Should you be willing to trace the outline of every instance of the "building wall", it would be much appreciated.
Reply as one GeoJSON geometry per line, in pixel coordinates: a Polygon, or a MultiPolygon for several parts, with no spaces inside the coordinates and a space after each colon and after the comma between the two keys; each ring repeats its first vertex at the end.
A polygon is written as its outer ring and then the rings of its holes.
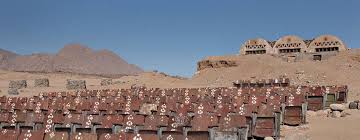
{"type": "Polygon", "coordinates": [[[249,54],[246,52],[252,52],[263,51],[261,52],[265,51],[265,54],[270,54],[274,53],[271,51],[273,51],[272,47],[266,40],[261,38],[259,38],[255,39],[248,40],[241,46],[240,53],[241,55],[245,55],[249,54]]]}
{"type": "Polygon", "coordinates": [[[279,54],[283,52],[284,53],[302,53],[306,52],[307,47],[305,43],[302,38],[293,35],[289,35],[287,36],[282,37],[276,41],[273,47],[273,50],[274,54],[279,54]]]}
{"type": "Polygon", "coordinates": [[[308,40],[304,40],[298,36],[292,35],[288,35],[280,38],[274,43],[268,43],[273,41],[267,41],[261,38],[253,39],[247,41],[241,46],[240,51],[240,55],[261,54],[286,55],[292,55],[300,53],[316,53],[335,52],[344,51],[348,50],[345,44],[338,37],[331,35],[322,35],[314,39],[308,40]],[[256,52],[254,53],[246,53],[248,52],[256,52]]]}
{"type": "Polygon", "coordinates": [[[321,49],[325,50],[330,49],[338,48],[338,51],[343,51],[347,50],[347,48],[343,42],[338,38],[336,36],[330,35],[323,35],[316,38],[309,44],[308,48],[308,52],[312,53],[317,52],[316,49],[322,50],[321,49]]]}

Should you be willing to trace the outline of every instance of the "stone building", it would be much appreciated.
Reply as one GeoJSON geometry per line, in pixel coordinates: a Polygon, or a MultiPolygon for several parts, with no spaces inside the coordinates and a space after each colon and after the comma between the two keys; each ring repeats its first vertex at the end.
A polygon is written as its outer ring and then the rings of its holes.
{"type": "Polygon", "coordinates": [[[253,39],[247,41],[241,46],[240,51],[240,55],[268,54],[270,55],[279,56],[289,61],[295,61],[303,59],[321,60],[337,54],[339,52],[348,50],[345,44],[338,37],[331,35],[322,35],[313,39],[309,40],[305,40],[297,36],[293,35],[286,35],[275,41],[267,41],[261,38],[253,39]]]}
{"type": "Polygon", "coordinates": [[[266,40],[261,38],[256,38],[258,39],[254,39],[246,41],[241,47],[240,52],[240,54],[244,55],[251,54],[272,54],[273,49],[271,45],[266,40]]]}
{"type": "Polygon", "coordinates": [[[273,54],[278,54],[295,53],[302,53],[306,52],[307,48],[307,47],[303,39],[297,36],[292,35],[288,35],[288,36],[281,37],[281,38],[277,40],[272,48],[273,48],[273,54]]]}
{"type": "Polygon", "coordinates": [[[309,44],[307,48],[308,48],[308,52],[313,53],[325,52],[338,51],[343,51],[347,50],[347,48],[343,42],[337,37],[332,35],[323,35],[316,38],[309,44]]]}

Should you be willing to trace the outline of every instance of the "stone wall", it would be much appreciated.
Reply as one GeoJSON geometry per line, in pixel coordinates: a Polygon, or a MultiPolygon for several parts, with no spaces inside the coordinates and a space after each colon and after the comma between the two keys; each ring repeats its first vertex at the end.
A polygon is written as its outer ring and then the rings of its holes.
{"type": "Polygon", "coordinates": [[[74,80],[68,79],[67,81],[66,88],[69,90],[75,90],[82,89],[86,89],[86,81],[84,80],[74,80]]]}
{"type": "Polygon", "coordinates": [[[26,88],[27,86],[27,81],[25,80],[16,80],[18,81],[11,80],[9,83],[9,88],[12,89],[17,89],[26,88]]]}
{"type": "Polygon", "coordinates": [[[9,88],[8,90],[8,94],[11,95],[19,95],[19,93],[18,89],[14,88],[9,88]]]}
{"type": "Polygon", "coordinates": [[[112,79],[102,79],[100,85],[103,86],[112,85],[112,79]]]}
{"type": "Polygon", "coordinates": [[[41,78],[43,79],[35,79],[34,84],[35,87],[49,87],[49,79],[45,78],[41,78]]]}

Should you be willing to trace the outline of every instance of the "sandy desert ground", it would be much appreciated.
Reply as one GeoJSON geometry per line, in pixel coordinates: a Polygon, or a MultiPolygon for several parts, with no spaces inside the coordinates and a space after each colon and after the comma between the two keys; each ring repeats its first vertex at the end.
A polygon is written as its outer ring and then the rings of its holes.
{"type": "MultiPolygon", "coordinates": [[[[305,139],[316,140],[358,140],[360,137],[358,131],[360,128],[359,122],[360,120],[360,110],[346,110],[350,115],[345,117],[337,118],[328,117],[324,116],[307,116],[307,124],[300,126],[295,127],[287,126],[282,126],[281,131],[281,139],[289,140],[284,137],[301,137],[305,139]]],[[[299,139],[302,140],[304,139],[299,139]]]]}
{"type": "Polygon", "coordinates": [[[68,91],[65,86],[66,86],[66,80],[71,79],[86,80],[87,89],[110,89],[129,88],[133,85],[145,85],[148,87],[171,88],[172,87],[197,87],[201,86],[200,84],[196,85],[189,81],[171,77],[163,74],[151,72],[146,72],[136,76],[124,76],[120,78],[113,79],[113,85],[105,86],[100,86],[101,79],[107,79],[99,76],[85,75],[74,74],[66,73],[35,73],[19,72],[15,72],[0,70],[0,95],[2,96],[4,95],[11,96],[6,94],[9,86],[9,80],[27,80],[28,87],[20,90],[20,96],[26,97],[36,95],[41,92],[58,91],[68,91]],[[34,87],[34,80],[39,78],[48,78],[50,82],[50,87],[44,87],[40,88],[34,87]]]}
{"type": "Polygon", "coordinates": [[[350,116],[338,118],[324,117],[311,117],[307,120],[309,120],[309,128],[308,133],[311,139],[316,140],[356,140],[360,139],[360,135],[358,131],[360,128],[359,122],[360,120],[360,111],[358,110],[349,110],[350,116]]]}
{"type": "MultiPolygon", "coordinates": [[[[86,75],[66,74],[27,73],[21,72],[0,71],[0,84],[1,96],[7,95],[8,84],[9,80],[15,80],[26,79],[28,82],[28,88],[22,89],[20,91],[20,96],[31,96],[36,95],[41,92],[52,91],[67,91],[65,87],[66,79],[81,79],[86,80],[88,89],[129,88],[130,86],[135,84],[140,85],[145,85],[149,87],[160,87],[164,88],[173,87],[198,87],[205,86],[207,82],[203,83],[196,81],[200,79],[183,80],[167,76],[157,73],[150,72],[141,74],[137,76],[127,76],[112,80],[118,84],[116,84],[109,86],[100,86],[100,82],[103,77],[86,75]],[[51,86],[47,88],[33,88],[33,80],[38,78],[49,78],[51,86]]],[[[334,118],[322,116],[308,116],[308,124],[296,127],[283,126],[281,130],[281,139],[286,139],[285,137],[296,135],[313,140],[356,140],[360,138],[360,135],[357,130],[360,130],[360,126],[358,122],[360,122],[360,110],[347,110],[351,115],[340,118],[334,118]]]]}

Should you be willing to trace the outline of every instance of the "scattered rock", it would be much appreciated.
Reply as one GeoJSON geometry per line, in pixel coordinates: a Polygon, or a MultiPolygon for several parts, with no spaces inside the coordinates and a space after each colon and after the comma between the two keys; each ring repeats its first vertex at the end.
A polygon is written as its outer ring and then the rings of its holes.
{"type": "Polygon", "coordinates": [[[9,88],[8,93],[10,95],[19,95],[19,93],[18,89],[14,88],[9,88]]]}
{"type": "Polygon", "coordinates": [[[347,110],[345,110],[341,112],[341,117],[345,117],[351,115],[347,110]]]}
{"type": "Polygon", "coordinates": [[[329,114],[333,111],[330,109],[325,109],[325,111],[328,115],[329,114]]]}
{"type": "Polygon", "coordinates": [[[334,111],[342,111],[346,109],[345,105],[339,104],[331,104],[330,107],[331,110],[334,111]]]}
{"type": "Polygon", "coordinates": [[[329,109],[325,110],[320,110],[316,111],[316,116],[325,117],[329,116],[327,115],[332,111],[329,109]]]}
{"type": "Polygon", "coordinates": [[[49,79],[45,78],[41,78],[43,79],[35,79],[34,83],[34,87],[49,87],[49,79]]]}
{"type": "Polygon", "coordinates": [[[105,86],[113,84],[112,79],[102,79],[100,84],[101,86],[105,86]]]}
{"type": "Polygon", "coordinates": [[[129,83],[129,81],[115,81],[111,84],[116,84],[114,85],[119,84],[129,83]]]}
{"type": "Polygon", "coordinates": [[[291,126],[285,125],[281,125],[281,130],[291,130],[293,128],[291,126]]]}
{"type": "Polygon", "coordinates": [[[358,103],[354,102],[350,102],[348,107],[350,108],[348,109],[358,109],[358,103]]]}
{"type": "Polygon", "coordinates": [[[151,115],[152,113],[152,111],[156,111],[157,109],[157,105],[155,104],[143,104],[140,108],[139,113],[142,114],[147,115],[151,115]]]}
{"type": "Polygon", "coordinates": [[[274,140],[274,138],[272,137],[265,137],[264,140],[274,140]]]}
{"type": "Polygon", "coordinates": [[[299,133],[292,133],[290,134],[285,136],[285,140],[310,140],[310,138],[307,134],[299,133]]]}
{"type": "Polygon", "coordinates": [[[302,70],[300,71],[296,71],[295,75],[296,74],[302,74],[306,73],[302,70]]]}
{"type": "Polygon", "coordinates": [[[303,130],[308,130],[309,129],[309,125],[305,124],[298,126],[298,129],[303,130]]]}
{"type": "Polygon", "coordinates": [[[67,82],[66,88],[69,90],[85,89],[86,89],[86,81],[84,80],[72,80],[68,79],[67,82]]]}
{"type": "Polygon", "coordinates": [[[9,83],[9,88],[12,89],[17,89],[26,88],[27,87],[27,83],[26,80],[19,80],[15,81],[11,80],[9,83]]]}
{"type": "Polygon", "coordinates": [[[132,86],[131,84],[131,89],[134,89],[146,87],[146,85],[144,84],[133,84],[132,86]]]}
{"type": "Polygon", "coordinates": [[[331,114],[332,119],[333,118],[337,118],[341,117],[341,112],[339,111],[333,111],[331,114]]]}
{"type": "Polygon", "coordinates": [[[307,111],[306,112],[306,116],[308,117],[312,117],[317,116],[317,112],[309,110],[307,111]]]}

